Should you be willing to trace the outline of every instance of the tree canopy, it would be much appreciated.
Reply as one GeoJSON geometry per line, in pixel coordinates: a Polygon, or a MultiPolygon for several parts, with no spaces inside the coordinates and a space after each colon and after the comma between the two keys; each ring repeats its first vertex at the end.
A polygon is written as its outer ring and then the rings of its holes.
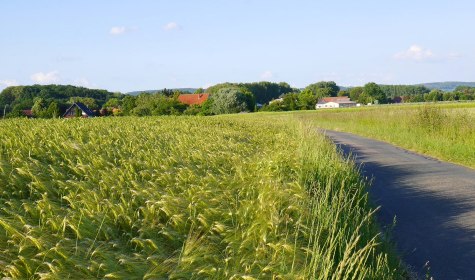
{"type": "Polygon", "coordinates": [[[220,89],[215,93],[211,96],[212,102],[212,112],[215,114],[222,114],[237,113],[247,111],[253,111],[255,104],[254,98],[252,94],[243,90],[238,87],[225,87],[220,89]]]}
{"type": "Polygon", "coordinates": [[[309,92],[315,96],[317,100],[324,97],[335,97],[337,96],[340,89],[336,84],[335,82],[331,81],[323,81],[312,84],[309,85],[303,90],[309,92]]]}
{"type": "Polygon", "coordinates": [[[369,97],[371,101],[369,102],[374,103],[378,103],[382,104],[387,103],[387,99],[386,95],[382,89],[376,84],[376,83],[373,82],[365,84],[365,85],[363,89],[363,94],[364,94],[369,97]]]}
{"type": "Polygon", "coordinates": [[[206,92],[212,94],[217,93],[220,89],[225,88],[233,87],[240,88],[251,93],[254,97],[256,103],[265,104],[284,95],[284,94],[292,92],[295,90],[288,84],[283,82],[279,83],[265,82],[257,82],[253,83],[226,83],[218,84],[214,86],[207,88],[206,92]]]}

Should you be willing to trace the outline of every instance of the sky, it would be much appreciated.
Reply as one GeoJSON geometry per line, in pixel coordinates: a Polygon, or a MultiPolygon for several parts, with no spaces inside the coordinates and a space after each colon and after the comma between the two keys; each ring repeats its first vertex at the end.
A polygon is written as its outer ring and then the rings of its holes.
{"type": "Polygon", "coordinates": [[[324,80],[333,80],[339,85],[356,86],[371,82],[383,84],[409,84],[446,81],[475,81],[475,38],[473,30],[475,26],[475,1],[417,0],[383,1],[371,0],[315,0],[311,1],[253,0],[174,0],[98,1],[22,0],[16,1],[0,0],[0,89],[14,85],[49,84],[67,84],[124,92],[165,88],[204,87],[223,82],[284,81],[295,87],[302,88],[309,84],[324,80]]]}

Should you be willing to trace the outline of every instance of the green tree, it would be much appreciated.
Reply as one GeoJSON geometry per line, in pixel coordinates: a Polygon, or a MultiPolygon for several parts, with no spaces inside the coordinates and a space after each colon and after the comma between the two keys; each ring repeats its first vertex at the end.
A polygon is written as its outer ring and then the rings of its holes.
{"type": "Polygon", "coordinates": [[[387,103],[387,99],[386,95],[382,90],[376,83],[373,82],[365,84],[363,92],[364,92],[364,94],[370,97],[372,103],[381,103],[379,104],[387,103]]]}
{"type": "Polygon", "coordinates": [[[304,89],[298,96],[298,104],[300,109],[308,110],[311,109],[315,109],[315,106],[319,98],[318,96],[314,94],[315,93],[308,89],[304,89]]]}
{"type": "Polygon", "coordinates": [[[236,87],[230,87],[226,88],[222,88],[217,92],[211,96],[212,100],[212,112],[215,114],[222,114],[237,113],[245,111],[252,111],[255,105],[252,94],[244,91],[240,88],[236,87]]]}
{"type": "Polygon", "coordinates": [[[359,95],[357,100],[355,100],[359,103],[364,104],[372,103],[373,99],[372,101],[372,98],[364,92],[359,95]]]}
{"type": "Polygon", "coordinates": [[[98,109],[99,107],[95,99],[90,97],[71,97],[69,103],[81,102],[82,103],[86,105],[89,109],[94,110],[98,109]]]}
{"type": "Polygon", "coordinates": [[[444,92],[438,89],[434,89],[429,92],[429,93],[424,95],[424,100],[428,102],[431,102],[442,101],[443,99],[444,92]]]}
{"type": "Polygon", "coordinates": [[[363,92],[363,87],[354,87],[349,89],[349,95],[350,99],[354,101],[358,101],[359,103],[359,98],[360,96],[363,92]]]}
{"type": "Polygon", "coordinates": [[[336,97],[340,89],[336,84],[335,82],[331,81],[322,81],[320,82],[308,85],[304,90],[310,91],[315,96],[316,96],[317,100],[324,97],[330,97],[328,96],[336,97]]]}
{"type": "Polygon", "coordinates": [[[50,103],[46,112],[47,117],[51,118],[55,118],[59,117],[60,113],[60,109],[58,103],[54,101],[50,103]]]}
{"type": "Polygon", "coordinates": [[[120,100],[117,98],[110,98],[102,107],[102,108],[107,109],[119,108],[120,106],[120,100]]]}
{"type": "Polygon", "coordinates": [[[121,109],[124,115],[129,115],[132,110],[136,107],[136,97],[130,95],[126,95],[121,101],[121,109]]]}
{"type": "Polygon", "coordinates": [[[339,91],[337,96],[340,97],[349,97],[349,91],[347,90],[341,90],[339,91]]]}
{"type": "Polygon", "coordinates": [[[43,114],[45,110],[45,103],[43,99],[41,98],[36,98],[33,105],[31,109],[32,110],[32,114],[37,117],[43,117],[43,114]]]}

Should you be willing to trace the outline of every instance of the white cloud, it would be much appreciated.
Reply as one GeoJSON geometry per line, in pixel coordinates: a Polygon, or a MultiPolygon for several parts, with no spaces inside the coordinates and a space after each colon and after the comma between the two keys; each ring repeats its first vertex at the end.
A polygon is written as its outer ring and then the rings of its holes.
{"type": "Polygon", "coordinates": [[[33,82],[40,84],[46,84],[59,83],[61,80],[60,76],[58,71],[50,71],[52,72],[45,73],[41,72],[33,74],[30,77],[33,82]]]}
{"type": "Polygon", "coordinates": [[[215,83],[207,83],[201,87],[204,89],[207,89],[208,88],[215,85],[215,83]]]}
{"type": "Polygon", "coordinates": [[[85,78],[81,78],[77,79],[73,81],[73,85],[83,87],[91,87],[91,83],[85,78]]]}
{"type": "Polygon", "coordinates": [[[123,34],[129,30],[126,27],[122,26],[115,26],[110,29],[109,34],[114,35],[119,35],[123,34]]]}
{"type": "Polygon", "coordinates": [[[181,26],[175,22],[171,22],[167,23],[167,24],[163,26],[163,28],[165,31],[180,30],[181,28],[181,26]]]}
{"type": "Polygon", "coordinates": [[[0,87],[7,87],[14,86],[18,85],[17,81],[15,80],[0,80],[0,87]]]}
{"type": "Polygon", "coordinates": [[[450,52],[447,57],[448,57],[449,60],[455,60],[461,58],[462,58],[462,54],[455,52],[450,52]]]}
{"type": "Polygon", "coordinates": [[[260,78],[265,80],[269,80],[273,78],[274,75],[273,74],[271,71],[267,70],[268,71],[264,71],[261,75],[260,78]]]}
{"type": "Polygon", "coordinates": [[[407,60],[422,61],[429,60],[437,58],[436,57],[432,50],[424,48],[424,47],[417,45],[412,45],[405,51],[397,53],[393,56],[397,59],[403,60],[407,60]]]}

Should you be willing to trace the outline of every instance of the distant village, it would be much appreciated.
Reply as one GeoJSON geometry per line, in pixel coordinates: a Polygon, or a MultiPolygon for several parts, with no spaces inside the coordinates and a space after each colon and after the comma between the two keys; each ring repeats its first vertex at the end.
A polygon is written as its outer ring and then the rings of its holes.
{"type": "Polygon", "coordinates": [[[86,118],[98,116],[128,116],[179,115],[213,115],[245,112],[270,111],[319,110],[321,109],[349,108],[380,104],[399,103],[453,101],[469,101],[475,99],[475,87],[465,86],[458,86],[452,91],[444,91],[437,89],[430,90],[424,86],[394,85],[378,85],[374,83],[368,83],[362,87],[342,88],[338,87],[335,82],[322,81],[308,86],[303,89],[292,88],[288,83],[259,82],[255,83],[223,83],[204,89],[193,89],[193,92],[178,90],[165,89],[156,91],[138,92],[135,95],[109,92],[105,90],[90,89],[66,85],[49,85],[15,86],[5,88],[0,94],[0,109],[3,109],[3,118],[16,117],[41,118],[68,118],[79,117],[86,118]]]}

